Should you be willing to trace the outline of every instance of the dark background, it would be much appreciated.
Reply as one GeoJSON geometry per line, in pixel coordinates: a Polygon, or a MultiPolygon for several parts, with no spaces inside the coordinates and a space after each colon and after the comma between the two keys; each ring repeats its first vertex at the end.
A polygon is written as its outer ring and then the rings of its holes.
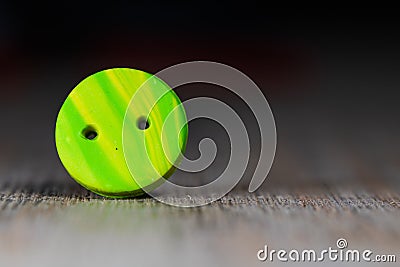
{"type": "MultiPolygon", "coordinates": [[[[269,177],[263,186],[291,186],[335,184],[349,186],[362,183],[374,186],[399,186],[400,130],[398,123],[399,108],[400,64],[400,20],[397,9],[384,9],[342,8],[338,9],[272,8],[250,2],[217,4],[208,1],[195,4],[183,1],[157,2],[96,3],[92,5],[69,1],[65,3],[55,2],[50,5],[13,3],[0,3],[0,184],[24,184],[23,189],[31,192],[45,184],[57,191],[78,188],[68,176],[58,159],[54,142],[54,129],[57,113],[68,93],[85,77],[102,69],[122,66],[139,69],[152,73],[177,63],[195,60],[209,60],[227,64],[244,72],[260,86],[271,105],[276,121],[278,136],[276,159],[269,177]]],[[[251,163],[246,176],[250,176],[256,160],[258,139],[253,118],[244,104],[223,89],[201,84],[197,84],[175,89],[182,99],[206,95],[219,98],[235,107],[251,128],[252,152],[251,163]]],[[[196,157],[198,140],[207,135],[212,135],[224,152],[227,146],[225,133],[210,121],[194,122],[190,126],[190,140],[187,153],[189,157],[196,157]]],[[[204,181],[217,174],[223,169],[227,153],[220,154],[211,169],[199,174],[193,175],[193,179],[204,181]]]]}

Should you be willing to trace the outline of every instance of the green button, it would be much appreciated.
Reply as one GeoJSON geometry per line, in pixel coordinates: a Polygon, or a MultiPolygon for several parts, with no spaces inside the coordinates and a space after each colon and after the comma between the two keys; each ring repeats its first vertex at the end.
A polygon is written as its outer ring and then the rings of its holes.
{"type": "Polygon", "coordinates": [[[111,197],[125,197],[142,195],[144,187],[155,188],[163,178],[167,178],[171,175],[185,148],[188,134],[185,111],[179,99],[172,89],[161,80],[151,74],[137,70],[125,68],[116,68],[98,72],[88,77],[78,84],[69,95],[60,109],[56,124],[55,136],[57,150],[61,161],[71,176],[80,184],[86,188],[100,195],[111,197]],[[129,155],[129,161],[136,166],[135,171],[127,167],[125,155],[129,155]],[[136,95],[135,103],[131,103],[132,98],[139,88],[141,93],[136,95]],[[164,152],[165,142],[174,144],[164,152]],[[145,88],[140,86],[150,78],[152,83],[147,82],[145,88]],[[124,128],[124,147],[122,138],[124,128]],[[173,119],[167,118],[172,113],[173,119]],[[124,125],[128,121],[130,125],[124,125]],[[123,150],[129,147],[129,151],[123,150]]]}

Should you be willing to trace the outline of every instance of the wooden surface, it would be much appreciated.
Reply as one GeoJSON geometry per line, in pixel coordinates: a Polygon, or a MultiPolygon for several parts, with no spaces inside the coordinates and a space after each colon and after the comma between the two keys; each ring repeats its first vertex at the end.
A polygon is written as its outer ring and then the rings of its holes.
{"type": "MultiPolygon", "coordinates": [[[[250,194],[237,190],[213,204],[200,208],[178,208],[165,205],[147,197],[124,200],[110,200],[95,196],[72,183],[58,184],[49,181],[35,184],[13,183],[3,183],[0,188],[0,266],[265,266],[266,262],[262,263],[257,260],[256,253],[266,244],[273,248],[319,249],[334,246],[337,238],[346,238],[351,248],[366,249],[399,255],[400,245],[400,196],[397,190],[386,188],[376,188],[374,192],[362,187],[336,188],[325,185],[320,187],[310,186],[296,190],[278,187],[250,194]]],[[[176,203],[186,200],[175,198],[176,203]]],[[[336,267],[340,263],[329,263],[336,267]]]]}

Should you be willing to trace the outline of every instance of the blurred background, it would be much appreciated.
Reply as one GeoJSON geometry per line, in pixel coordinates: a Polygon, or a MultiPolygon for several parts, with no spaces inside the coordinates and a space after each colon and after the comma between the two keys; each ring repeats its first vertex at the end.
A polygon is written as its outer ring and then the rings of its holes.
{"type": "MultiPolygon", "coordinates": [[[[258,264],[255,253],[266,245],[272,248],[326,248],[334,245],[338,237],[346,238],[351,247],[399,254],[400,129],[398,119],[400,112],[400,19],[397,9],[333,8],[319,9],[288,7],[279,9],[252,2],[227,3],[175,1],[107,2],[55,1],[51,4],[6,2],[0,1],[0,266],[78,266],[101,265],[202,266],[250,266],[258,264]],[[262,90],[269,102],[275,117],[278,140],[275,160],[268,178],[255,194],[247,194],[248,183],[258,158],[260,140],[255,119],[246,105],[236,96],[217,86],[202,84],[187,85],[174,89],[183,101],[201,95],[220,99],[235,109],[248,127],[251,144],[251,159],[243,180],[229,195],[207,207],[195,209],[180,209],[161,204],[148,197],[124,200],[108,200],[89,193],[71,179],[59,161],[54,142],[54,131],[57,114],[63,102],[70,92],[82,79],[100,70],[115,67],[129,67],[153,73],[175,64],[195,60],[207,60],[227,64],[247,74],[262,90]]],[[[198,144],[203,137],[210,137],[216,142],[219,153],[210,168],[196,174],[175,173],[171,179],[179,183],[202,184],[216,178],[225,167],[229,156],[229,142],[225,132],[216,122],[200,119],[189,123],[189,139],[186,155],[190,158],[199,157],[198,144]]]]}
{"type": "MultiPolygon", "coordinates": [[[[259,85],[269,102],[276,120],[278,139],[276,160],[265,186],[334,183],[339,184],[364,183],[395,186],[399,185],[399,140],[400,128],[398,124],[400,75],[400,46],[399,18],[394,9],[286,9],[268,8],[258,3],[220,4],[205,2],[190,4],[183,1],[156,2],[98,3],[94,5],[68,1],[64,3],[55,2],[51,5],[31,4],[0,4],[0,119],[1,123],[0,142],[0,182],[17,183],[22,172],[32,174],[24,183],[28,183],[27,190],[39,182],[74,185],[58,160],[54,143],[54,129],[57,113],[67,95],[84,77],[103,69],[117,67],[130,67],[153,73],[177,63],[195,60],[217,61],[234,67],[245,73],[259,85]]],[[[226,90],[213,85],[193,84],[174,89],[183,100],[198,96],[216,97],[234,107],[249,127],[252,146],[251,162],[245,176],[250,177],[258,157],[259,139],[255,120],[247,106],[226,90]]],[[[210,134],[222,151],[229,147],[224,130],[211,121],[197,120],[190,123],[190,137],[187,154],[191,159],[199,156],[197,146],[200,139],[210,134]]],[[[229,154],[224,152],[219,154],[212,167],[204,172],[193,176],[194,180],[203,181],[217,175],[223,169],[229,154]]]]}

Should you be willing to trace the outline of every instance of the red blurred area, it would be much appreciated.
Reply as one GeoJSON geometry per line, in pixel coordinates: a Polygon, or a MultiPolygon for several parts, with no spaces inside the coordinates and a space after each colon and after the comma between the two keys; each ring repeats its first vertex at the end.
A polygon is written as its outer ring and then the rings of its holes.
{"type": "Polygon", "coordinates": [[[12,43],[0,46],[1,74],[1,98],[7,98],[24,93],[26,83],[53,73],[55,68],[77,70],[81,77],[76,77],[77,82],[90,74],[106,68],[117,67],[132,67],[154,73],[169,66],[182,62],[200,60],[214,61],[227,64],[238,69],[246,74],[262,87],[267,87],[269,93],[284,95],[294,93],[298,93],[296,88],[304,88],[315,79],[317,67],[317,61],[310,48],[298,43],[286,43],[269,40],[260,40],[256,38],[245,39],[241,38],[206,39],[165,38],[157,38],[145,36],[135,39],[121,35],[113,36],[100,36],[81,42],[73,52],[60,50],[36,53],[17,43],[12,43]],[[35,78],[35,74],[41,76],[35,78]]]}

